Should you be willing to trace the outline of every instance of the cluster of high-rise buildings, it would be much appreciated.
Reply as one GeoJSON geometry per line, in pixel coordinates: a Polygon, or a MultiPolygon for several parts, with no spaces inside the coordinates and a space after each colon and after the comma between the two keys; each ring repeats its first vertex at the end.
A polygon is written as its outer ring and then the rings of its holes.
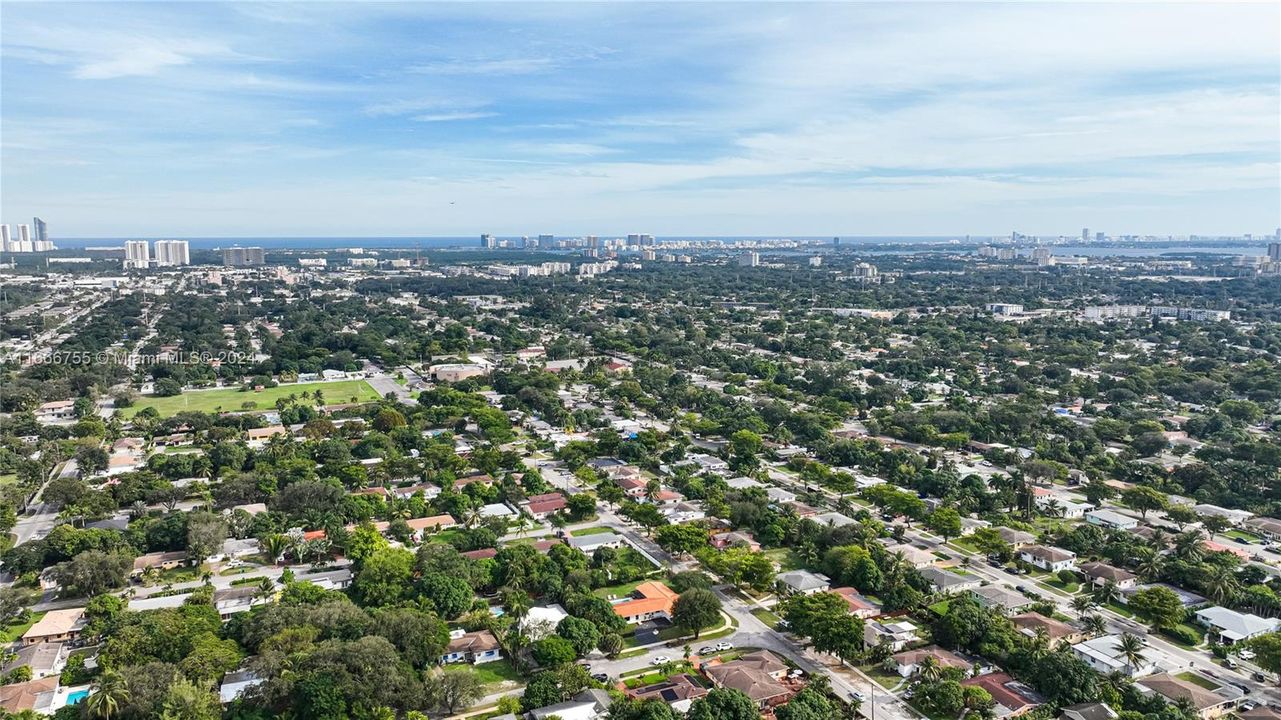
{"type": "Polygon", "coordinates": [[[13,226],[6,224],[0,225],[0,252],[11,253],[26,253],[51,251],[57,249],[48,238],[47,224],[40,217],[34,217],[31,225],[21,224],[13,226]]]}
{"type": "Polygon", "coordinates": [[[226,266],[244,266],[265,265],[265,252],[263,248],[259,247],[232,247],[223,249],[223,264],[226,266]]]}
{"type": "Polygon", "coordinates": [[[1145,305],[1107,305],[1105,306],[1086,306],[1082,312],[1082,318],[1094,320],[1147,317],[1167,318],[1198,322],[1214,322],[1231,319],[1231,311],[1197,308],[1191,308],[1171,306],[1145,305]]]}
{"type": "Polygon", "coordinates": [[[145,269],[152,266],[163,267],[183,266],[190,264],[189,242],[184,240],[157,240],[154,244],[154,258],[151,252],[151,246],[147,240],[131,240],[125,242],[125,251],[124,268],[129,269],[145,269]]]}

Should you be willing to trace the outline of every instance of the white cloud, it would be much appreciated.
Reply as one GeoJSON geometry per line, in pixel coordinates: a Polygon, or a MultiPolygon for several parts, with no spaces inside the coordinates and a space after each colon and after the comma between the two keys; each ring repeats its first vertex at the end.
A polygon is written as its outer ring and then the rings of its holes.
{"type": "Polygon", "coordinates": [[[472,111],[470,112],[454,112],[427,114],[413,116],[411,119],[417,122],[445,122],[460,121],[489,118],[497,116],[499,113],[489,112],[472,111]]]}

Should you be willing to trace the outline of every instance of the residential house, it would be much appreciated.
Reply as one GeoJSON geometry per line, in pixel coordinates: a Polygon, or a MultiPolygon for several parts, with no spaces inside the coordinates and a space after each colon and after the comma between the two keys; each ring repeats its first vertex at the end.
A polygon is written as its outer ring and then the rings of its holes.
{"type": "Polygon", "coordinates": [[[1012,546],[1016,550],[1025,545],[1031,544],[1036,542],[1036,536],[1032,533],[1002,526],[997,528],[998,533],[1004,541],[1012,546]]]}
{"type": "Polygon", "coordinates": [[[1129,571],[1100,562],[1089,562],[1078,566],[1078,571],[1086,575],[1094,586],[1101,586],[1111,583],[1121,589],[1132,588],[1137,582],[1137,576],[1129,571]]]}
{"type": "Polygon", "coordinates": [[[781,505],[787,503],[794,502],[797,498],[796,494],[778,487],[771,487],[767,489],[766,494],[770,501],[781,505]]]}
{"type": "Polygon", "coordinates": [[[648,490],[648,482],[645,478],[637,476],[625,476],[614,479],[615,484],[621,488],[626,496],[636,500],[641,500],[645,498],[648,490]]]}
{"type": "Polygon", "coordinates": [[[856,589],[849,587],[831,589],[831,592],[841,597],[848,604],[850,614],[865,619],[869,619],[880,614],[880,608],[861,594],[856,589]]]}
{"type": "Polygon", "coordinates": [[[224,674],[219,690],[219,699],[222,704],[227,704],[239,698],[249,689],[262,683],[263,679],[250,670],[238,670],[224,674]]]}
{"type": "Polygon", "coordinates": [[[1198,504],[1193,507],[1196,513],[1203,516],[1216,516],[1221,517],[1228,521],[1232,526],[1239,526],[1253,518],[1254,514],[1248,511],[1236,509],[1230,509],[1210,504],[1198,504]]]}
{"type": "Polygon", "coordinates": [[[816,515],[813,520],[821,526],[837,528],[855,524],[857,521],[839,512],[827,512],[816,515]]]}
{"type": "Polygon", "coordinates": [[[830,587],[830,580],[827,576],[802,569],[779,574],[776,579],[786,594],[803,594],[808,595],[827,591],[830,587]]]}
{"type": "Polygon", "coordinates": [[[702,671],[717,688],[735,689],[747,695],[761,708],[772,707],[785,703],[793,694],[793,689],[783,681],[789,671],[787,665],[770,651],[756,651],[731,662],[723,663],[715,661],[702,665],[702,671]]]}
{"type": "Polygon", "coordinates": [[[932,658],[938,669],[953,668],[964,670],[967,675],[971,667],[971,663],[951,652],[935,645],[899,652],[891,656],[891,660],[900,676],[907,679],[915,675],[928,658],[932,658]]]}
{"type": "Polygon", "coordinates": [[[1139,525],[1139,519],[1107,509],[1097,509],[1085,513],[1085,519],[1088,523],[1113,530],[1131,530],[1139,525]]]}
{"type": "Polygon", "coordinates": [[[995,703],[994,712],[996,718],[1008,718],[1020,716],[1041,705],[1045,701],[1031,687],[1012,678],[1008,673],[998,672],[974,677],[961,681],[962,686],[979,687],[987,691],[995,703]]]}
{"type": "Polygon", "coordinates": [[[1281,539],[1281,520],[1265,517],[1256,517],[1246,521],[1245,525],[1268,540],[1274,542],[1281,539]]]}
{"type": "Polygon", "coordinates": [[[747,476],[738,476],[725,481],[727,486],[732,489],[741,490],[752,488],[764,487],[764,484],[759,481],[747,476]]]}
{"type": "Polygon", "coordinates": [[[1021,612],[1031,605],[1032,601],[1021,593],[999,585],[989,585],[974,589],[970,592],[981,607],[994,608],[1008,615],[1021,612]]]}
{"type": "Polygon", "coordinates": [[[440,660],[441,664],[464,662],[475,665],[496,661],[502,659],[501,647],[495,636],[489,630],[480,630],[475,632],[451,634],[451,640],[440,660]]]}
{"type": "Polygon", "coordinates": [[[531,607],[519,622],[520,629],[532,642],[554,634],[556,627],[568,614],[561,605],[553,603],[547,605],[531,607]]]}
{"type": "Polygon", "coordinates": [[[21,642],[23,646],[27,646],[42,643],[65,643],[77,641],[83,629],[88,622],[84,619],[85,607],[51,610],[35,623],[22,635],[21,642]]]}
{"type": "Polygon", "coordinates": [[[288,435],[288,429],[280,425],[273,425],[261,428],[252,428],[246,431],[247,441],[248,446],[252,448],[260,448],[266,445],[271,438],[278,435],[288,435]]]}
{"type": "Polygon", "coordinates": [[[906,562],[918,570],[928,567],[934,564],[939,558],[934,555],[930,552],[913,546],[908,544],[897,544],[891,545],[886,548],[887,553],[894,554],[901,554],[906,562]]]}
{"type": "Polygon", "coordinates": [[[509,520],[514,520],[518,517],[518,513],[505,503],[490,503],[482,506],[478,512],[482,518],[503,518],[509,520]]]}
{"type": "Polygon", "coordinates": [[[687,674],[681,673],[669,677],[657,683],[625,691],[626,695],[631,698],[642,701],[651,700],[659,700],[667,704],[679,713],[687,713],[694,700],[708,695],[709,690],[696,682],[687,674]]]}
{"type": "Polygon", "coordinates": [[[553,492],[529,497],[524,504],[526,511],[537,520],[543,520],[566,509],[568,504],[565,496],[557,492],[553,492]]]}
{"type": "Polygon", "coordinates": [[[1029,545],[1018,550],[1020,559],[1040,569],[1056,573],[1062,570],[1075,568],[1076,554],[1070,551],[1055,547],[1039,545],[1029,545]]]}
{"type": "Polygon", "coordinates": [[[711,546],[719,550],[735,547],[745,547],[752,552],[761,552],[761,546],[748,531],[727,531],[714,534],[709,539],[711,546]]]}
{"type": "Polygon", "coordinates": [[[1191,608],[1207,603],[1206,597],[1191,591],[1166,583],[1150,583],[1136,585],[1121,590],[1123,602],[1128,603],[1129,597],[1142,590],[1154,587],[1162,587],[1171,591],[1179,598],[1182,605],[1186,608],[1191,608]]]}
{"type": "Polygon", "coordinates": [[[51,705],[52,698],[59,686],[59,676],[52,675],[40,679],[0,686],[0,709],[7,714],[17,714],[25,710],[33,710],[43,715],[51,715],[53,711],[51,705]]]}
{"type": "Polygon", "coordinates": [[[1210,720],[1221,716],[1229,711],[1233,703],[1232,699],[1185,679],[1166,673],[1160,673],[1138,680],[1137,685],[1141,690],[1163,697],[1169,703],[1174,704],[1185,700],[1191,703],[1197,714],[1203,720],[1210,720]]]}
{"type": "Polygon", "coordinates": [[[184,551],[165,552],[151,553],[137,557],[134,561],[131,575],[136,575],[140,574],[149,568],[154,568],[159,571],[171,570],[188,564],[188,554],[184,551]]]}
{"type": "Polygon", "coordinates": [[[35,420],[41,425],[72,423],[76,420],[74,405],[74,400],[49,401],[37,407],[35,411],[35,420]]]}
{"type": "Polygon", "coordinates": [[[297,581],[307,582],[326,590],[342,590],[350,586],[352,579],[352,571],[348,568],[297,576],[297,581]]]}
{"type": "Polygon", "coordinates": [[[1107,703],[1097,702],[1086,702],[1063,707],[1058,720],[1117,720],[1118,715],[1107,703]]]}
{"type": "Polygon", "coordinates": [[[605,547],[615,548],[622,547],[626,542],[623,537],[614,533],[596,533],[582,536],[570,536],[566,542],[572,547],[590,555],[600,548],[605,547]]]}
{"type": "Polygon", "coordinates": [[[605,690],[597,689],[586,689],[567,701],[532,710],[526,715],[531,720],[544,720],[553,716],[562,720],[595,720],[605,716],[612,701],[609,695],[605,690]]]}
{"type": "Polygon", "coordinates": [[[19,668],[24,667],[30,668],[32,678],[37,679],[60,673],[65,663],[66,656],[64,643],[59,642],[41,642],[33,644],[25,645],[14,651],[13,659],[3,665],[0,669],[0,674],[7,676],[19,668]]]}
{"type": "Polygon", "coordinates": [[[1082,639],[1081,633],[1074,627],[1066,623],[1033,611],[1013,616],[1011,622],[1021,634],[1031,637],[1035,637],[1043,633],[1051,642],[1065,640],[1070,643],[1082,639]]]}
{"type": "Polygon", "coordinates": [[[1281,625],[1281,620],[1274,618],[1265,618],[1252,614],[1239,612],[1218,606],[1198,610],[1195,615],[1198,623],[1210,629],[1217,637],[1220,644],[1231,645],[1247,640],[1262,634],[1276,631],[1281,625]]]}
{"type": "Polygon", "coordinates": [[[872,620],[864,622],[864,645],[868,648],[874,648],[883,644],[887,645],[891,652],[898,652],[904,650],[907,645],[919,641],[918,628],[910,622],[903,620],[872,620]]]}
{"type": "Polygon", "coordinates": [[[451,515],[443,514],[421,518],[413,518],[405,521],[412,532],[416,542],[422,542],[425,536],[455,527],[458,523],[451,515]]]}
{"type": "Polygon", "coordinates": [[[981,583],[979,577],[972,575],[962,575],[946,570],[932,566],[920,569],[920,575],[940,593],[956,593],[978,588],[981,583]]]}
{"type": "Polygon", "coordinates": [[[274,593],[270,595],[263,594],[256,585],[242,585],[215,590],[213,594],[213,603],[222,619],[226,620],[236,613],[245,612],[256,606],[270,602],[274,593]]]}
{"type": "Polygon", "coordinates": [[[1151,657],[1152,651],[1145,651],[1137,664],[1127,660],[1120,650],[1121,634],[1110,634],[1081,642],[1072,646],[1073,652],[1097,672],[1106,675],[1117,673],[1134,678],[1146,676],[1156,672],[1157,668],[1151,657]]]}
{"type": "Polygon", "coordinates": [[[657,618],[670,620],[673,606],[678,596],[676,592],[661,582],[651,581],[639,584],[633,591],[631,598],[614,604],[613,609],[616,614],[630,624],[636,624],[657,618]]]}

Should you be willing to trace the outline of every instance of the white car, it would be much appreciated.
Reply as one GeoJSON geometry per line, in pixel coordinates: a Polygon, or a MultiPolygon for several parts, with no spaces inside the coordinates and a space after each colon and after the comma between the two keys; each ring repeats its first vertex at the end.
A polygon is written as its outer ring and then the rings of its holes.
{"type": "Polygon", "coordinates": [[[727,651],[733,649],[733,644],[729,642],[721,642],[716,644],[715,649],[718,651],[727,651]]]}
{"type": "Polygon", "coordinates": [[[653,658],[652,659],[653,664],[657,665],[661,665],[670,662],[670,658],[664,655],[660,655],[653,658]]]}

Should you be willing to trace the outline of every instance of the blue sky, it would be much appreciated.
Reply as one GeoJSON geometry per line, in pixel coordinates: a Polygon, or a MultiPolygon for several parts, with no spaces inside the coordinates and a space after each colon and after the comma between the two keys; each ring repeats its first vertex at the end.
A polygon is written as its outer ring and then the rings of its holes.
{"type": "Polygon", "coordinates": [[[1281,13],[1277,4],[1067,3],[662,4],[4,3],[1,7],[0,222],[26,222],[37,213],[61,236],[383,235],[572,234],[812,235],[1078,233],[1083,226],[1115,233],[1264,233],[1281,225],[1281,13]]]}

